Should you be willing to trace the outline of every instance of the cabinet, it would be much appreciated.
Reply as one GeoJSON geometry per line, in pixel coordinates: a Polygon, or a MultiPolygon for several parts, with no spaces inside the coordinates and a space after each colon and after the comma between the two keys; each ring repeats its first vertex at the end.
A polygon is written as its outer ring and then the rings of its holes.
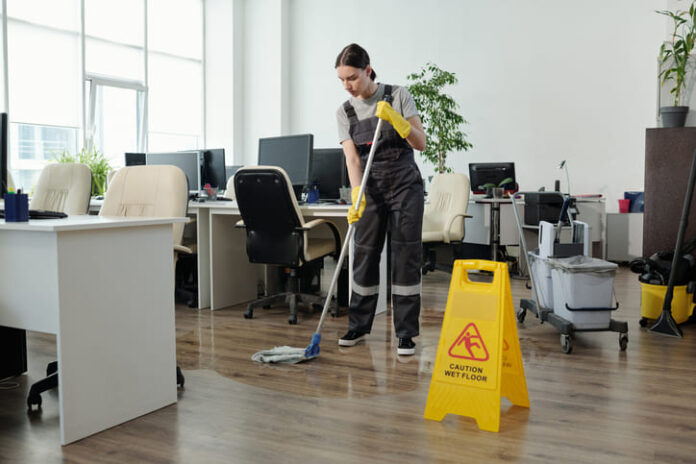
{"type": "Polygon", "coordinates": [[[643,213],[607,213],[606,218],[606,250],[605,255],[607,260],[619,262],[628,261],[642,256],[643,246],[643,221],[644,217],[643,213]]]}

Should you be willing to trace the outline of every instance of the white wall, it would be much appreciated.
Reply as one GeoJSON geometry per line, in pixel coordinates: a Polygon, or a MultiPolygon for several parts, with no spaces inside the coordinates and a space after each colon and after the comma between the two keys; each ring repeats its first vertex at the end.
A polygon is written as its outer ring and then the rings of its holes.
{"type": "MultiPolygon", "coordinates": [[[[567,189],[564,173],[556,168],[561,160],[567,159],[573,193],[602,193],[608,197],[608,210],[616,210],[615,203],[625,190],[643,189],[645,128],[655,126],[657,52],[665,33],[665,20],[653,10],[667,8],[666,0],[589,0],[581,2],[551,0],[501,1],[447,0],[432,2],[397,0],[339,2],[323,0],[245,0],[244,5],[243,75],[244,89],[243,154],[234,153],[238,162],[254,163],[258,137],[292,133],[313,132],[316,147],[337,146],[335,110],[346,97],[333,68],[336,55],[347,43],[356,42],[368,49],[380,81],[405,85],[405,76],[429,61],[457,74],[460,84],[447,90],[461,106],[461,114],[471,123],[466,129],[475,148],[467,153],[450,154],[450,164],[456,171],[467,172],[469,162],[514,161],[521,190],[552,187],[554,179],[561,179],[563,189],[567,189]]],[[[433,173],[430,165],[422,167],[424,176],[433,173]]]]}

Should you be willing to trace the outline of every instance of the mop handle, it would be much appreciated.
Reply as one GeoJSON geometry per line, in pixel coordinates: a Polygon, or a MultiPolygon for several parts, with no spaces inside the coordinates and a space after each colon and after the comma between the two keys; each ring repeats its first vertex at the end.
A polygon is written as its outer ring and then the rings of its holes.
{"type": "MultiPolygon", "coordinates": [[[[329,304],[339,276],[346,252],[354,234],[354,228],[353,224],[349,224],[348,230],[339,257],[334,274],[331,281],[327,294],[321,316],[314,334],[319,334],[325,318],[328,312],[329,304]]],[[[378,123],[376,128],[371,147],[365,167],[357,200],[353,207],[357,210],[362,199],[371,167],[382,126],[383,120],[378,118],[378,123]]]]}

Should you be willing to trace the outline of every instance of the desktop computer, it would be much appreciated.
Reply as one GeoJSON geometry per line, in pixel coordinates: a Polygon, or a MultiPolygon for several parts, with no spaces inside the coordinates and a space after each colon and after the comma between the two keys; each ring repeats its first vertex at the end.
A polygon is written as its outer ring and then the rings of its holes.
{"type": "Polygon", "coordinates": [[[17,376],[27,371],[26,330],[4,327],[0,327],[0,380],[12,376],[17,376]]]}

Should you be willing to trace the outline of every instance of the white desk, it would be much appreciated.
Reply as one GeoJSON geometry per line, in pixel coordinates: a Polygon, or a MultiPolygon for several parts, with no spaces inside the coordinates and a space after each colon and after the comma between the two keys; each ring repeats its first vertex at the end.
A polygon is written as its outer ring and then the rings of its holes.
{"type": "MultiPolygon", "coordinates": [[[[233,226],[241,219],[236,202],[207,201],[209,202],[190,202],[188,211],[197,215],[198,285],[198,308],[217,309],[251,301],[257,299],[257,283],[262,264],[250,264],[246,252],[246,235],[244,229],[237,229],[233,226]]],[[[299,206],[305,217],[333,219],[345,239],[347,227],[346,215],[348,210],[348,205],[326,204],[307,204],[299,206]]],[[[377,313],[386,311],[386,278],[381,278],[379,299],[377,313]]],[[[380,276],[386,276],[386,247],[384,248],[380,268],[380,276]]],[[[352,265],[351,253],[349,257],[349,266],[352,265]]]]}
{"type": "Polygon", "coordinates": [[[95,216],[73,216],[63,219],[8,223],[0,220],[0,325],[29,330],[56,334],[59,383],[60,434],[62,444],[67,444],[168,405],[177,402],[174,315],[174,273],[172,243],[172,222],[185,222],[186,218],[110,218],[95,216]]]}
{"type": "MultiPolygon", "coordinates": [[[[466,224],[464,242],[485,245],[493,245],[493,235],[497,231],[498,239],[498,245],[519,245],[520,241],[519,233],[512,209],[511,199],[486,199],[481,196],[471,196],[467,211],[472,217],[466,224]],[[499,227],[494,231],[495,211],[496,205],[499,209],[498,214],[499,227]]],[[[583,197],[576,197],[576,207],[578,211],[578,220],[585,222],[590,226],[590,240],[594,243],[604,242],[605,220],[605,198],[583,197]]],[[[524,224],[524,200],[516,199],[515,203],[520,219],[524,224]]],[[[598,251],[603,255],[603,246],[598,251]]]]}

